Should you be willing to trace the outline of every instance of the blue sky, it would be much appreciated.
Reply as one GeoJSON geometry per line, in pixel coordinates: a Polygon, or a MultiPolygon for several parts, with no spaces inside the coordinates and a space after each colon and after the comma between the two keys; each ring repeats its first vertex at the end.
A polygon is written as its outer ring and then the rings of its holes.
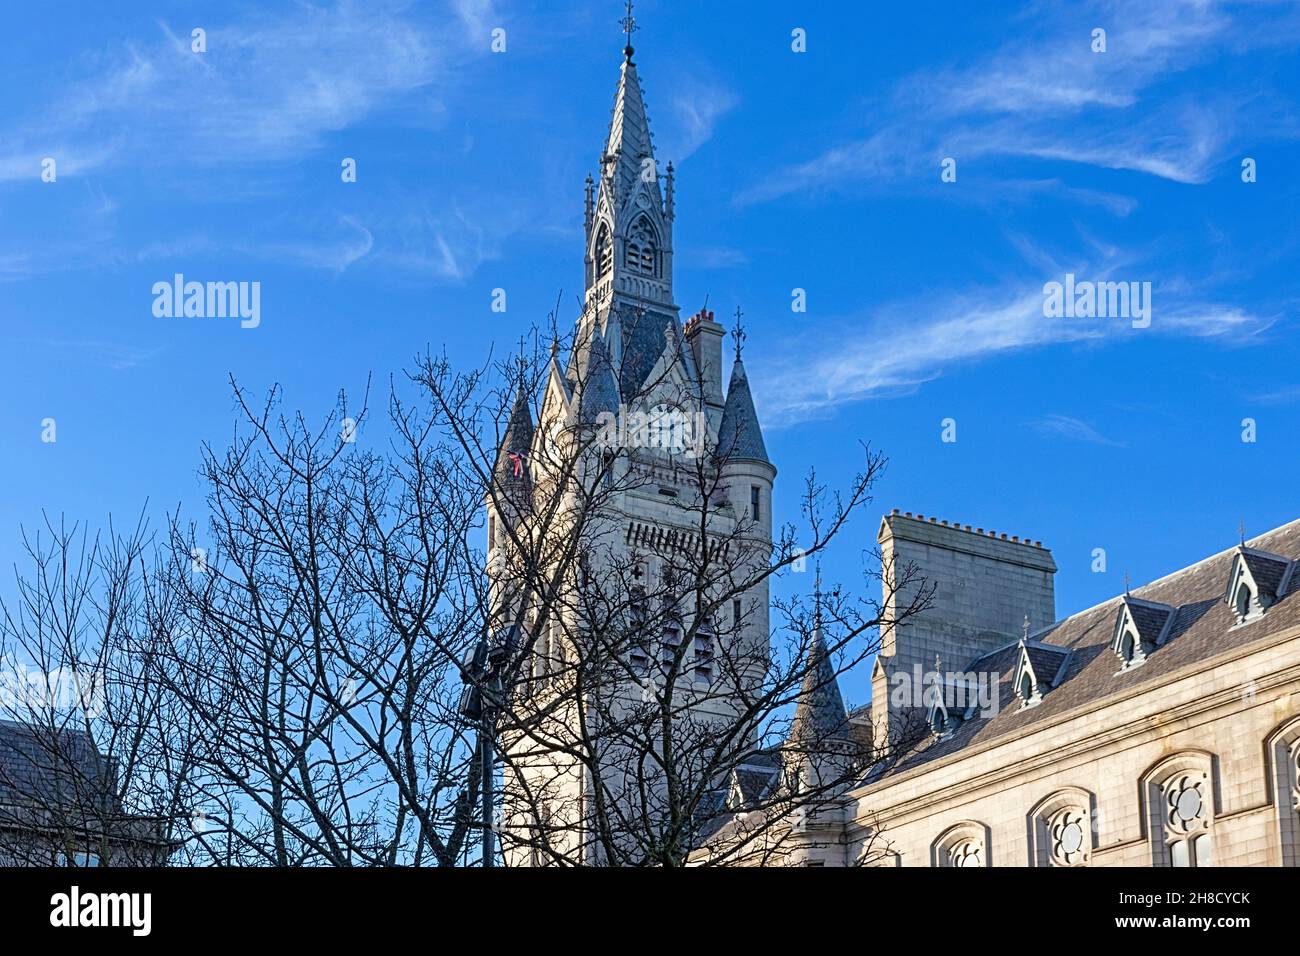
{"type": "MultiPolygon", "coordinates": [[[[857,439],[869,440],[892,458],[871,510],[839,547],[827,573],[847,580],[892,506],[1043,540],[1057,558],[1058,614],[1077,611],[1121,590],[1123,573],[1148,581],[1234,543],[1240,520],[1252,535],[1300,516],[1300,382],[1297,375],[1297,167],[1300,10],[1286,3],[887,4],[686,3],[640,0],[634,41],[659,160],[677,164],[676,293],[685,317],[707,296],[720,315],[743,305],[748,323],[746,362],[780,477],[776,509],[790,515],[808,467],[842,483],[859,460],[857,439]],[[1090,280],[1151,282],[1151,328],[1115,319],[1045,319],[1042,286],[1071,272],[1090,280]],[[1108,573],[1089,570],[1095,547],[1107,549],[1108,573]],[[943,158],[957,160],[957,181],[940,182],[943,158]],[[1257,161],[1258,182],[1241,182],[1244,157],[1257,161]],[[794,288],[806,289],[808,312],[791,312],[794,288]],[[957,442],[941,442],[943,419],[956,419],[957,442]],[[1257,420],[1258,441],[1241,441],[1245,417],[1257,420]],[[1106,53],[1090,50],[1095,27],[1106,29],[1106,53]],[[793,29],[806,30],[807,52],[791,51],[793,29]]],[[[256,392],[282,383],[288,405],[323,414],[341,387],[358,393],[371,372],[381,384],[428,344],[471,362],[542,322],[562,291],[567,323],[581,288],[582,184],[602,149],[620,60],[619,3],[369,3],[203,3],[10,5],[0,47],[0,309],[6,341],[0,352],[0,567],[18,559],[18,530],[46,510],[93,523],[200,502],[198,444],[228,439],[234,419],[227,375],[256,392]],[[150,287],[179,271],[192,279],[260,281],[262,324],[154,318],[150,287]],[[357,159],[357,183],[340,182],[341,158],[357,159]],[[190,51],[192,28],[207,30],[207,53],[190,51]],[[489,310],[496,287],[509,293],[505,315],[489,310]],[[57,442],[40,441],[44,418],[57,420],[57,442]],[[56,159],[57,181],[41,182],[43,158],[56,159]],[[490,52],[495,27],[506,29],[506,52],[490,52]]]]}

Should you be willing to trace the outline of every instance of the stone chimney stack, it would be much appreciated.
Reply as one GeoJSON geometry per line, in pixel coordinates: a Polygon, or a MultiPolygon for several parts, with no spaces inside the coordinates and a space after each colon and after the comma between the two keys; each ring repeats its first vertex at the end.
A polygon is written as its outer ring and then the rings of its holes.
{"type": "Polygon", "coordinates": [[[703,397],[706,405],[719,409],[723,408],[722,357],[722,340],[725,330],[714,319],[713,312],[703,308],[685,324],[685,337],[692,350],[696,365],[700,372],[703,388],[703,397]]]}
{"type": "Polygon", "coordinates": [[[893,617],[899,606],[906,607],[918,583],[898,589],[909,564],[935,589],[931,608],[896,628],[882,628],[882,646],[872,677],[872,721],[879,745],[893,739],[900,727],[903,708],[891,701],[892,678],[899,673],[913,681],[917,665],[923,674],[934,672],[937,659],[942,673],[964,671],[976,657],[1021,638],[1026,615],[1034,632],[1055,622],[1054,577],[1056,567],[1050,551],[1037,541],[897,510],[883,518],[878,535],[884,561],[883,595],[888,616],[893,617]]]}

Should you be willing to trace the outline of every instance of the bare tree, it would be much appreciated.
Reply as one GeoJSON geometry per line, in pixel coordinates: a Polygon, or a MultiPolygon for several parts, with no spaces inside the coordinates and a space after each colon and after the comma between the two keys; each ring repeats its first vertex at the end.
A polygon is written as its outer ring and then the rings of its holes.
{"type": "Polygon", "coordinates": [[[173,826],[183,814],[174,781],[184,773],[188,742],[158,674],[159,655],[149,623],[153,615],[146,559],[151,541],[143,519],[129,533],[119,534],[110,526],[106,534],[91,538],[84,527],[47,522],[41,532],[22,537],[30,568],[16,571],[14,596],[0,605],[0,857],[7,865],[160,865],[173,849],[173,826]]]}
{"type": "Polygon", "coordinates": [[[476,492],[450,481],[453,464],[416,415],[394,396],[389,404],[390,450],[381,454],[359,441],[367,410],[350,415],[345,396],[324,423],[313,429],[302,416],[276,416],[277,393],[257,408],[235,387],[243,428],[228,449],[203,453],[209,517],[204,528],[173,521],[166,576],[176,610],[165,685],[198,730],[192,770],[185,781],[186,798],[194,808],[195,827],[183,850],[192,861],[240,865],[456,865],[463,855],[478,781],[457,712],[462,661],[481,629],[482,582],[465,534],[481,510],[476,492]]]}
{"type": "Polygon", "coordinates": [[[877,556],[864,566],[865,582],[897,582],[878,602],[819,584],[773,600],[771,582],[813,565],[867,503],[886,460],[864,446],[861,470],[843,491],[831,492],[808,473],[797,520],[775,527],[748,495],[776,471],[753,454],[755,422],[662,411],[698,407],[701,387],[668,364],[633,388],[619,378],[603,339],[580,332],[563,348],[458,372],[446,356],[426,355],[389,388],[386,417],[371,422],[367,400],[353,413],[344,394],[321,424],[281,412],[278,390],[257,404],[232,381],[240,422],[228,447],[203,449],[206,513],[192,522],[175,513],[156,548],[143,527],[76,562],[71,534],[33,551],[37,573],[20,581],[18,607],[5,609],[5,638],[39,666],[103,673],[106,704],[72,707],[58,725],[48,709],[26,718],[64,763],[78,764],[69,719],[108,765],[92,793],[112,792],[60,832],[106,834],[105,813],[147,821],[172,863],[220,865],[460,865],[486,862],[477,838],[499,833],[506,863],[555,865],[726,865],[788,862],[808,843],[809,823],[888,754],[862,718],[846,714],[836,681],[875,653],[882,630],[902,625],[928,604],[930,591],[909,569],[882,577],[877,556]]]}
{"type": "MultiPolygon", "coordinates": [[[[852,600],[837,588],[794,599],[768,602],[769,582],[817,559],[865,504],[886,460],[864,447],[862,469],[843,493],[831,494],[811,472],[804,483],[800,520],[772,531],[748,509],[749,467],[742,459],[743,437],[702,419],[684,435],[650,415],[630,424],[622,419],[653,403],[686,408],[700,384],[654,375],[632,395],[618,391],[618,422],[609,421],[612,365],[599,339],[572,341],[573,358],[561,373],[556,345],[551,363],[522,362],[493,402],[484,398],[484,373],[457,374],[445,360],[424,360],[415,376],[430,397],[436,423],[462,451],[455,457],[466,484],[483,487],[489,511],[490,636],[498,663],[485,686],[504,769],[499,826],[508,863],[561,865],[660,865],[766,863],[788,858],[791,822],[826,806],[888,754],[863,721],[850,722],[840,701],[837,678],[875,653],[882,628],[898,627],[929,604],[931,589],[905,568],[883,600],[852,600]],[[568,402],[545,401],[534,413],[528,398],[543,388],[564,388],[568,402]],[[629,501],[662,501],[653,520],[629,501]]],[[[867,579],[882,581],[877,560],[867,579]]]]}

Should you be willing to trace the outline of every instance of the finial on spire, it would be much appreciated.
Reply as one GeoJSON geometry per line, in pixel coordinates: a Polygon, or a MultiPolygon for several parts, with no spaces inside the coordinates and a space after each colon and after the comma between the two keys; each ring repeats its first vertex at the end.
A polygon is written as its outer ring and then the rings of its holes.
{"type": "Polygon", "coordinates": [[[1239,521],[1239,527],[1240,545],[1244,547],[1246,538],[1246,527],[1243,519],[1239,521]]]}
{"type": "Polygon", "coordinates": [[[524,385],[527,361],[525,357],[526,345],[526,337],[521,335],[519,342],[519,354],[516,361],[519,377],[519,385],[521,389],[524,385]]]}
{"type": "Polygon", "coordinates": [[[814,597],[815,603],[815,628],[820,630],[822,621],[821,618],[821,577],[820,558],[818,558],[815,565],[814,597]]]}
{"type": "Polygon", "coordinates": [[[1124,581],[1125,597],[1129,596],[1130,590],[1130,578],[1127,570],[1124,575],[1124,581]]]}
{"type": "Polygon", "coordinates": [[[630,62],[634,51],[631,42],[631,35],[638,28],[633,15],[633,0],[627,0],[626,5],[626,15],[620,22],[625,34],[625,44],[624,53],[628,62],[630,62]]]}
{"type": "Polygon", "coordinates": [[[741,361],[743,342],[746,337],[741,321],[743,313],[741,309],[738,305],[735,312],[736,324],[732,330],[735,341],[735,356],[737,362],[741,361]]]}
{"type": "Polygon", "coordinates": [[[1024,615],[1023,628],[1023,636],[1022,640],[1027,641],[1030,633],[1030,620],[1028,614],[1024,615]]]}

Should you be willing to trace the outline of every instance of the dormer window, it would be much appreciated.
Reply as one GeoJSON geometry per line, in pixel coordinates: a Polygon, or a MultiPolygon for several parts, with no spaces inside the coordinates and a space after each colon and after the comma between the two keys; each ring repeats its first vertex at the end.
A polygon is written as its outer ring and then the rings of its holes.
{"type": "Polygon", "coordinates": [[[1171,606],[1143,600],[1126,595],[1121,602],[1111,642],[1111,649],[1119,659],[1121,672],[1143,664],[1148,656],[1169,639],[1177,610],[1171,606]]]}
{"type": "Polygon", "coordinates": [[[1021,700],[1023,708],[1038,705],[1047,690],[1056,686],[1064,676],[1072,654],[1068,649],[1036,641],[1021,641],[1019,659],[1013,685],[1016,695],[1021,700]]]}
{"type": "Polygon", "coordinates": [[[929,706],[927,721],[932,732],[938,737],[945,737],[974,716],[981,706],[981,691],[975,674],[938,674],[936,662],[936,674],[926,686],[922,703],[929,706]]]}
{"type": "Polygon", "coordinates": [[[1286,592],[1292,573],[1293,562],[1283,556],[1248,548],[1243,545],[1236,550],[1230,572],[1228,589],[1223,598],[1231,608],[1238,624],[1246,624],[1263,616],[1271,605],[1286,592]]]}

